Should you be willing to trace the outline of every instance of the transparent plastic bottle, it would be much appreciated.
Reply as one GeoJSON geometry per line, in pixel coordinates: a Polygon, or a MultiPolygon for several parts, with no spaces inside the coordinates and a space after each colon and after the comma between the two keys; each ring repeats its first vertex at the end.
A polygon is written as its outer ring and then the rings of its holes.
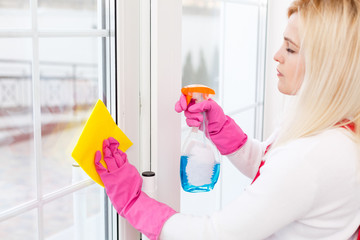
{"type": "MultiPolygon", "coordinates": [[[[192,127],[184,142],[181,153],[180,170],[181,184],[184,191],[193,193],[200,192],[207,192],[213,189],[218,180],[220,172],[220,155],[217,149],[207,136],[208,136],[206,113],[202,113],[204,118],[202,123],[201,130],[196,127],[192,127]]],[[[193,93],[192,97],[198,102],[205,100],[203,94],[197,94],[193,93]]]]}

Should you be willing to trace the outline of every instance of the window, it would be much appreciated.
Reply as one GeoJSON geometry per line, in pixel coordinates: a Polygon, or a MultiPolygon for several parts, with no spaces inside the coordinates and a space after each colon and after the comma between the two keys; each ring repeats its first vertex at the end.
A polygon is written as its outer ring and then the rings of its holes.
{"type": "Polygon", "coordinates": [[[115,109],[115,89],[113,48],[114,38],[113,30],[114,26],[114,0],[8,0],[0,2],[0,151],[2,155],[2,165],[0,169],[0,239],[107,239],[112,238],[112,213],[102,188],[93,183],[71,158],[71,152],[92,109],[98,98],[102,98],[110,109],[115,109]]]}
{"type": "MultiPolygon", "coordinates": [[[[139,233],[135,231],[121,218],[117,219],[102,189],[92,182],[71,159],[71,151],[94,104],[99,97],[103,100],[122,129],[135,144],[128,150],[128,158],[141,172],[150,169],[156,172],[157,187],[156,198],[180,211],[180,181],[179,174],[180,152],[180,114],[174,113],[174,105],[180,95],[181,81],[181,64],[183,68],[183,85],[197,80],[216,89],[216,99],[250,136],[261,138],[262,131],[264,42],[267,1],[249,0],[159,1],[105,0],[6,0],[0,2],[0,150],[3,160],[0,169],[0,239],[139,239],[139,233]],[[233,92],[232,84],[236,84],[239,92],[233,92]],[[181,40],[183,44],[183,56],[181,56],[181,40]],[[244,86],[252,91],[244,91],[244,86]],[[252,21],[242,19],[246,16],[252,21]]],[[[234,196],[226,187],[238,180],[222,177],[215,190],[207,194],[192,195],[191,199],[198,209],[191,209],[187,203],[186,193],[182,192],[181,203],[183,212],[208,212],[225,204],[234,196]]],[[[224,158],[222,171],[235,171],[224,158]]]]}
{"type": "MultiPolygon", "coordinates": [[[[204,84],[213,88],[216,93],[214,98],[222,107],[226,113],[233,118],[249,137],[262,139],[265,56],[265,45],[267,1],[249,0],[205,0],[201,1],[187,0],[183,2],[182,27],[182,49],[183,73],[182,86],[195,83],[204,84]]],[[[221,176],[214,190],[210,192],[196,194],[181,192],[181,211],[201,214],[211,212],[227,204],[242,192],[242,189],[251,182],[236,169],[232,165],[227,159],[223,158],[221,168],[221,176]]],[[[183,140],[189,131],[183,116],[182,127],[182,134],[183,140]]]]}

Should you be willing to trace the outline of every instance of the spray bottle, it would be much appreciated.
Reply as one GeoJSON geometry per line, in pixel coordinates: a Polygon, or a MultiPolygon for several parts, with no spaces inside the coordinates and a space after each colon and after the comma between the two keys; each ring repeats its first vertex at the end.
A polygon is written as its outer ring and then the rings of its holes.
{"type": "MultiPolygon", "coordinates": [[[[184,191],[193,193],[200,192],[207,192],[213,189],[218,179],[220,171],[220,154],[208,136],[208,129],[206,115],[207,114],[203,113],[203,121],[200,129],[197,127],[192,127],[182,147],[181,154],[180,170],[181,184],[184,191]]],[[[207,100],[216,94],[213,89],[203,85],[189,85],[182,88],[182,92],[187,98],[187,104],[189,104],[192,98],[197,103],[207,100]]]]}

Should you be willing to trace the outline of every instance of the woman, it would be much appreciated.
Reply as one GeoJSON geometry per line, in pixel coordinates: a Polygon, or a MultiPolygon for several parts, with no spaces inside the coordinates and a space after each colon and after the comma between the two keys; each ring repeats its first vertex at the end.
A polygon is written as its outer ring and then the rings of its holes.
{"type": "Polygon", "coordinates": [[[230,160],[243,174],[253,179],[253,183],[233,203],[211,216],[198,217],[177,213],[169,207],[150,198],[141,191],[141,178],[135,168],[127,162],[126,155],[118,149],[118,143],[112,138],[104,141],[104,158],[108,165],[108,171],[99,164],[101,153],[96,152],[95,165],[104,183],[108,195],[117,211],[136,228],[152,239],[241,239],[248,240],[275,239],[280,240],[315,239],[338,240],[357,239],[360,222],[360,127],[360,46],[360,0],[297,0],[292,3],[288,11],[289,20],[285,31],[283,44],[274,57],[278,64],[279,91],[287,95],[295,95],[295,100],[281,129],[264,142],[249,139],[230,117],[226,116],[218,105],[212,100],[187,106],[183,95],[176,104],[176,111],[180,112],[184,111],[189,126],[199,126],[202,120],[202,112],[207,113],[209,136],[222,154],[227,156],[230,160]]]}

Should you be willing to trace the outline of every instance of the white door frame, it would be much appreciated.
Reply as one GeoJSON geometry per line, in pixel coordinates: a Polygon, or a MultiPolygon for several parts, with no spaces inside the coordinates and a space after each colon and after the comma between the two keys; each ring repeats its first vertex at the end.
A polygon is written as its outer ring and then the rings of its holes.
{"type": "MultiPolygon", "coordinates": [[[[180,204],[180,184],[179,173],[181,130],[181,115],[174,111],[174,106],[180,95],[181,83],[181,14],[182,4],[181,0],[152,0],[148,2],[129,0],[119,0],[116,4],[116,14],[117,24],[116,28],[117,80],[117,119],[120,127],[134,144],[127,152],[129,161],[137,167],[140,172],[146,170],[151,166],[151,170],[156,173],[157,187],[156,195],[158,200],[167,204],[179,212],[180,204]],[[151,15],[146,14],[146,8],[151,8],[151,15]],[[148,16],[151,21],[146,26],[148,16]]],[[[119,238],[128,240],[139,239],[139,233],[132,228],[127,222],[122,219],[119,222],[119,238]]]]}

